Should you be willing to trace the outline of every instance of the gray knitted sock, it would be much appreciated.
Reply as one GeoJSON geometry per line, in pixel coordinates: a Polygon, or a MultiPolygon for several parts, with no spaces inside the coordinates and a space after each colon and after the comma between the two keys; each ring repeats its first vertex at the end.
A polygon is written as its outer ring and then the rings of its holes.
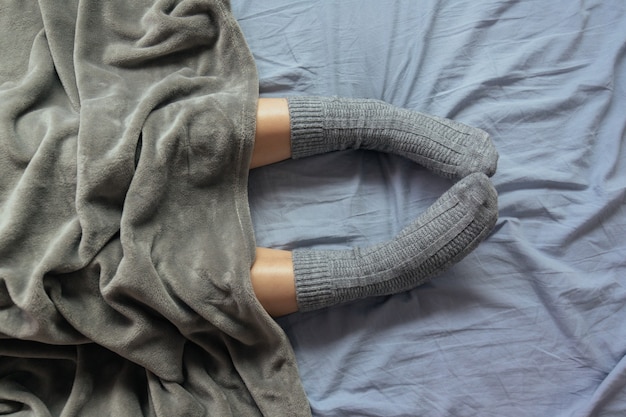
{"type": "Polygon", "coordinates": [[[489,179],[483,173],[474,173],[462,179],[436,201],[433,205],[411,224],[402,230],[393,240],[376,246],[346,250],[293,250],[293,257],[297,300],[300,311],[308,311],[366,297],[393,294],[411,289],[425,282],[434,275],[441,272],[468,254],[490,233],[497,219],[497,195],[489,179]]]}
{"type": "Polygon", "coordinates": [[[408,158],[444,177],[452,179],[462,178],[473,172],[482,172],[489,176],[494,175],[497,165],[498,154],[488,134],[482,130],[447,119],[399,108],[378,100],[317,97],[289,97],[288,101],[291,120],[291,140],[292,158],[295,159],[336,150],[355,149],[361,148],[395,154],[408,158]]]}

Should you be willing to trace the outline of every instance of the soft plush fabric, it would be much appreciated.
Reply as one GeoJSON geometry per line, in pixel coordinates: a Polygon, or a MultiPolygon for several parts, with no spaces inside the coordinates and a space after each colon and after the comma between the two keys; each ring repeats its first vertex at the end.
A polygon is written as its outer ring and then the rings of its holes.
{"type": "Polygon", "coordinates": [[[252,292],[249,276],[255,245],[247,201],[247,175],[253,140],[258,83],[254,61],[225,0],[108,1],[88,0],[60,2],[11,0],[0,3],[0,333],[0,414],[84,416],[310,415],[292,352],[284,333],[262,309],[252,292]]]}

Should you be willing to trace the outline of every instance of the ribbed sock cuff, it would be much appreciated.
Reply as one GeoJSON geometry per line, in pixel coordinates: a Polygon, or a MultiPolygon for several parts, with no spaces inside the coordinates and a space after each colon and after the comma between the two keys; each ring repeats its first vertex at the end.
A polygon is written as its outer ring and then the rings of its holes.
{"type": "Polygon", "coordinates": [[[308,250],[304,249],[302,250],[293,250],[292,255],[295,276],[296,294],[299,311],[309,311],[323,308],[336,303],[334,295],[332,290],[329,263],[323,251],[308,250]]]}
{"type": "Polygon", "coordinates": [[[315,97],[289,97],[288,102],[291,125],[291,151],[293,159],[297,159],[318,154],[324,153],[329,151],[328,146],[324,137],[324,121],[323,98],[315,97]]]}

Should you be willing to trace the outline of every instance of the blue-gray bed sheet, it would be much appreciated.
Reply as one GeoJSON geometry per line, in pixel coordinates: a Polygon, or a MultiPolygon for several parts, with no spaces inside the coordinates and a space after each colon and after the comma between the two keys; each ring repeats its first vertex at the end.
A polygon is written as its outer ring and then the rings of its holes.
{"type": "MultiPolygon", "coordinates": [[[[626,414],[626,149],[626,3],[622,0],[555,0],[403,1],[351,0],[347,1],[233,0],[233,8],[257,61],[262,96],[325,95],[378,98],[400,106],[458,120],[484,129],[491,134],[500,154],[499,168],[493,180],[499,194],[500,217],[494,232],[473,254],[431,282],[408,293],[366,300],[307,314],[295,314],[278,320],[294,346],[305,389],[315,416],[619,416],[626,414]]],[[[425,209],[451,185],[414,164],[394,156],[364,151],[347,151],[278,164],[251,172],[249,192],[257,245],[289,249],[299,247],[340,248],[373,244],[390,238],[425,209]]]]}

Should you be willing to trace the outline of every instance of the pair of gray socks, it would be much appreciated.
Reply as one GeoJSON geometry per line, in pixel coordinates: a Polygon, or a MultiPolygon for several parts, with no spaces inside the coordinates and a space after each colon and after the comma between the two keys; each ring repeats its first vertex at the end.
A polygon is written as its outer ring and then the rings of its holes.
{"type": "Polygon", "coordinates": [[[495,173],[498,155],[487,132],[454,121],[399,108],[377,100],[316,97],[293,97],[288,99],[291,124],[291,139],[292,159],[338,150],[353,149],[368,149],[404,156],[444,177],[458,181],[428,209],[390,241],[370,247],[336,251],[296,249],[293,254],[297,302],[300,311],[308,311],[366,297],[392,294],[411,289],[425,282],[461,259],[474,249],[489,234],[497,219],[497,194],[488,177],[495,173]]]}

